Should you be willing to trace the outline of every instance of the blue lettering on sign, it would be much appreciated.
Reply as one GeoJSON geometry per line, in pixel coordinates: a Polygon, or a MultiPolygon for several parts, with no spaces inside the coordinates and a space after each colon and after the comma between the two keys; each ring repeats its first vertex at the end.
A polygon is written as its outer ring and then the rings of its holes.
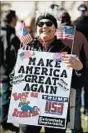
{"type": "Polygon", "coordinates": [[[42,99],[48,100],[51,101],[64,102],[68,102],[68,98],[66,97],[62,97],[54,96],[42,95],[42,99]]]}

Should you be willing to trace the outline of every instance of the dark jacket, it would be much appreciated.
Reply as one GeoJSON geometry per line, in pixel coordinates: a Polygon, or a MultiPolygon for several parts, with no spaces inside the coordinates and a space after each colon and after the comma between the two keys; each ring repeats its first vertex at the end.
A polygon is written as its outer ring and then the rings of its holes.
{"type": "MultiPolygon", "coordinates": [[[[52,53],[59,52],[68,52],[69,55],[71,52],[70,48],[67,46],[63,44],[61,40],[57,40],[55,37],[55,39],[47,50],[47,52],[54,52],[52,53]]],[[[81,76],[78,76],[75,72],[73,69],[72,82],[71,87],[77,89],[83,86],[84,74],[84,68],[78,73],[81,73],[81,76]]],[[[34,42],[33,42],[27,46],[27,49],[38,51],[46,51],[43,46],[38,39],[35,39],[34,42]]]]}
{"type": "Polygon", "coordinates": [[[13,28],[7,25],[3,26],[5,27],[1,27],[1,31],[0,40],[1,44],[0,49],[1,53],[0,51],[0,57],[2,58],[0,64],[0,79],[2,82],[10,80],[9,79],[9,75],[13,69],[16,61],[17,52],[20,46],[20,41],[16,35],[15,30],[15,28],[13,28]]]}
{"type": "Polygon", "coordinates": [[[77,30],[78,30],[84,34],[88,41],[88,16],[81,16],[77,18],[74,22],[74,23],[76,26],[77,30]]]}

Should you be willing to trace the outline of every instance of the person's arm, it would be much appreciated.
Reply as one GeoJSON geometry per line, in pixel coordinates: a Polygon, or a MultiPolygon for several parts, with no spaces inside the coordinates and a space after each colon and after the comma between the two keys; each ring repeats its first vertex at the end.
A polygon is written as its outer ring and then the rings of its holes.
{"type": "Polygon", "coordinates": [[[18,37],[17,36],[13,36],[15,37],[11,40],[11,42],[15,49],[15,50],[17,54],[18,50],[20,47],[21,42],[20,41],[18,37]]]}
{"type": "Polygon", "coordinates": [[[72,88],[77,89],[82,88],[84,83],[84,75],[85,71],[84,73],[85,69],[82,63],[79,58],[75,55],[66,54],[63,58],[64,63],[66,63],[68,67],[72,67],[73,69],[72,79],[71,86],[72,88]]]}
{"type": "Polygon", "coordinates": [[[16,62],[18,49],[20,48],[20,42],[18,38],[14,35],[13,37],[10,37],[10,42],[9,40],[10,45],[9,54],[9,63],[8,61],[9,65],[9,74],[13,69],[14,67],[16,62]]]}

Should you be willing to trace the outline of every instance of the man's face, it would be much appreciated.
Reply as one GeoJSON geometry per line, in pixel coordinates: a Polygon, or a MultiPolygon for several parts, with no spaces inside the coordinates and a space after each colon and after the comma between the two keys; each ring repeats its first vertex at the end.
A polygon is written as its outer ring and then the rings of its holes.
{"type": "Polygon", "coordinates": [[[42,19],[38,22],[37,27],[37,36],[39,36],[39,38],[45,41],[49,41],[49,40],[53,39],[56,31],[56,28],[52,21],[48,19],[42,19]]]}
{"type": "Polygon", "coordinates": [[[16,26],[17,22],[17,17],[13,17],[12,21],[14,25],[14,28],[16,26]]]}

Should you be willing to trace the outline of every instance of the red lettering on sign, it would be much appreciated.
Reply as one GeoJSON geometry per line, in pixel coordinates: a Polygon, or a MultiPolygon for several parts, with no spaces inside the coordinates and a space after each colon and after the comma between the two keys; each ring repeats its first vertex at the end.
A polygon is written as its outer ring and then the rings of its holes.
{"type": "Polygon", "coordinates": [[[49,113],[63,113],[63,108],[64,104],[62,103],[61,103],[54,101],[46,101],[45,111],[49,113]]]}

